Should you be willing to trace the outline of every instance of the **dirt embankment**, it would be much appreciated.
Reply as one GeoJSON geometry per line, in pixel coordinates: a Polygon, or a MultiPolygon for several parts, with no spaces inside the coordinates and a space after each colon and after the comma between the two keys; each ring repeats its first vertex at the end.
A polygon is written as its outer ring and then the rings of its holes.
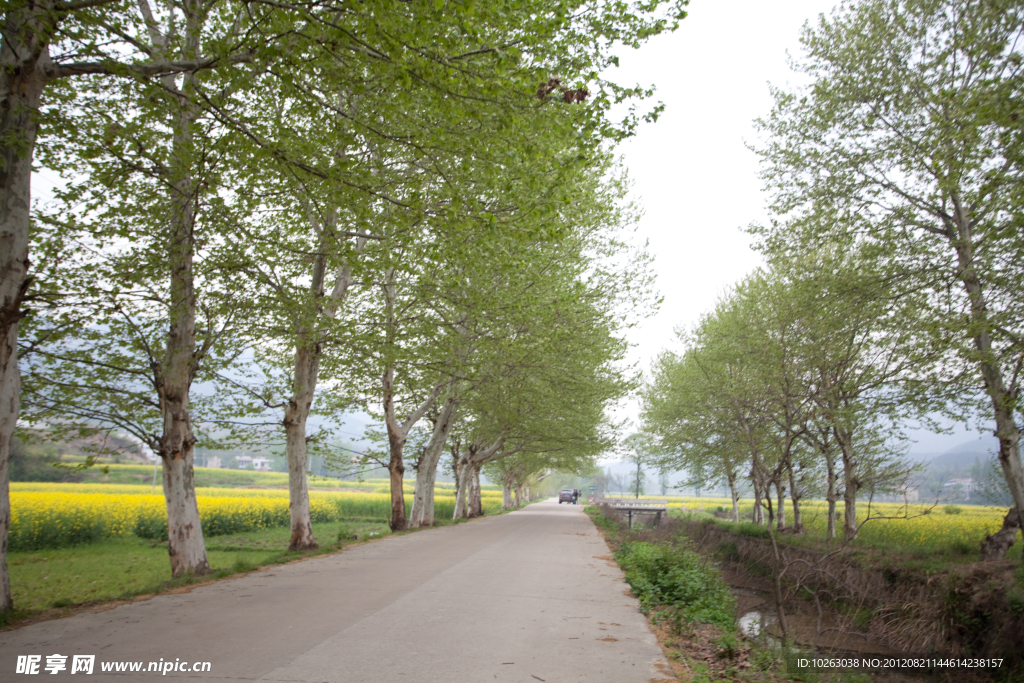
{"type": "Polygon", "coordinates": [[[781,560],[776,560],[769,539],[741,534],[707,521],[671,519],[663,533],[682,533],[691,538],[701,552],[716,556],[733,585],[771,594],[773,576],[781,572],[782,601],[791,628],[821,647],[845,647],[864,651],[880,647],[907,654],[1005,658],[1012,666],[1024,666],[1024,570],[1011,561],[981,562],[957,566],[947,572],[928,574],[907,568],[884,566],[869,554],[845,552],[832,553],[781,544],[781,560]]]}

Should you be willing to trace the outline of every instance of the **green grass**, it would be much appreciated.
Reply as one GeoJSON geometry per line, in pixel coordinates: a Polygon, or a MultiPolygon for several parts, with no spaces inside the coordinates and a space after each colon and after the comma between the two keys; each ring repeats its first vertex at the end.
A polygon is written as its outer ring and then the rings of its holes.
{"type": "MultiPolygon", "coordinates": [[[[66,607],[97,600],[125,599],[137,595],[157,592],[184,583],[206,579],[202,577],[171,581],[166,542],[154,542],[133,537],[122,537],[77,547],[28,552],[12,552],[8,554],[12,596],[21,615],[54,607],[66,607]]],[[[218,537],[207,541],[208,558],[216,578],[302,557],[304,553],[290,553],[286,550],[290,534],[289,529],[285,527],[218,537]]],[[[339,531],[345,529],[345,543],[353,543],[352,534],[364,541],[372,533],[382,536],[389,534],[387,525],[381,521],[345,520],[314,525],[314,533],[323,553],[337,549],[339,531]]]]}
{"type": "Polygon", "coordinates": [[[644,614],[660,607],[668,608],[677,625],[689,622],[714,624],[727,631],[735,630],[735,600],[721,574],[708,560],[689,548],[650,542],[629,542],[623,544],[613,556],[625,573],[625,579],[639,599],[644,614]]]}

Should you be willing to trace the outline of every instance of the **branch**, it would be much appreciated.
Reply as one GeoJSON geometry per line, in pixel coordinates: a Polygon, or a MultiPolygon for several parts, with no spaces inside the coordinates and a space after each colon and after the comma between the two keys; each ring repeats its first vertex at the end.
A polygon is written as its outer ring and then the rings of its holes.
{"type": "Polygon", "coordinates": [[[450,384],[451,380],[446,380],[437,384],[432,392],[408,418],[402,426],[403,432],[407,434],[411,430],[412,426],[422,418],[429,409],[440,394],[444,387],[450,384]]]}
{"type": "Polygon", "coordinates": [[[48,66],[45,70],[45,74],[48,79],[57,79],[71,76],[95,74],[100,75],[119,75],[124,72],[134,76],[145,78],[182,73],[191,73],[220,66],[253,62],[252,52],[246,51],[226,57],[210,57],[192,60],[153,63],[149,64],[124,64],[112,61],[98,62],[77,62],[66,64],[56,64],[48,66]]]}
{"type": "Polygon", "coordinates": [[[80,10],[98,7],[109,4],[113,4],[115,0],[77,0],[70,2],[59,2],[54,5],[54,12],[68,13],[80,10]]]}

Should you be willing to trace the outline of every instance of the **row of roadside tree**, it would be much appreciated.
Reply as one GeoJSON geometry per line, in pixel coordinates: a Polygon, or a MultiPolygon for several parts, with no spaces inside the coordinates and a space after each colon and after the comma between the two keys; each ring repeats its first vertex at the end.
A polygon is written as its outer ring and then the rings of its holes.
{"type": "Polygon", "coordinates": [[[681,334],[682,350],[661,355],[645,398],[645,427],[656,439],[663,467],[687,470],[695,481],[729,483],[735,502],[738,485],[748,479],[756,500],[754,521],[786,527],[784,499],[788,490],[793,530],[801,531],[800,500],[810,493],[823,493],[829,504],[829,536],[836,536],[837,501],[844,499],[843,535],[850,541],[857,535],[856,499],[866,493],[905,490],[911,470],[901,456],[901,425],[943,417],[994,425],[1002,487],[1013,502],[1000,531],[984,541],[982,558],[1002,558],[1022,526],[1018,511],[1024,510],[1024,477],[1019,446],[1024,374],[1024,238],[1022,234],[1024,58],[1024,3],[1010,1],[978,3],[967,0],[865,0],[840,7],[803,29],[803,57],[795,62],[803,87],[774,90],[775,107],[759,124],[762,140],[756,147],[774,219],[750,228],[766,261],[764,267],[733,288],[699,324],[681,334]]]}
{"type": "Polygon", "coordinates": [[[162,459],[172,575],[208,571],[192,473],[195,444],[284,442],[289,465],[292,548],[313,547],[305,469],[311,449],[329,451],[331,418],[353,409],[369,411],[385,425],[383,450],[357,457],[383,460],[391,477],[393,529],[433,523],[433,477],[442,451],[450,449],[458,465],[460,516],[479,511],[479,472],[502,460],[512,491],[551,467],[583,468],[609,443],[603,406],[629,389],[632,380],[617,364],[625,348],[621,332],[653,303],[643,251],[628,243],[633,214],[611,151],[644,118],[655,119],[660,109],[636,110],[650,90],[620,86],[604,77],[617,61],[612,49],[634,48],[682,20],[684,3],[414,1],[334,2],[46,0],[4,8],[0,84],[3,180],[0,198],[0,611],[12,608],[6,565],[6,535],[10,520],[7,474],[11,438],[18,423],[48,428],[59,438],[72,431],[114,429],[134,435],[162,459]],[[409,516],[401,492],[407,460],[416,461],[416,496],[409,516]],[[425,419],[430,433],[410,456],[405,443],[425,419]],[[33,196],[30,182],[38,169],[53,188],[44,196],[33,196]]]}

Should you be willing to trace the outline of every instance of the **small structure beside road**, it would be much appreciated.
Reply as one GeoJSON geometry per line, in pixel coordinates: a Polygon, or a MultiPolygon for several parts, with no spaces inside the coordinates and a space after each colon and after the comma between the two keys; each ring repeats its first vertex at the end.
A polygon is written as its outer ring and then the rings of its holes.
{"type": "Polygon", "coordinates": [[[648,499],[600,498],[591,498],[592,503],[598,505],[607,505],[619,512],[627,512],[629,528],[632,528],[632,518],[634,513],[641,514],[655,514],[654,527],[659,525],[663,514],[667,513],[669,502],[665,499],[648,499]]]}

